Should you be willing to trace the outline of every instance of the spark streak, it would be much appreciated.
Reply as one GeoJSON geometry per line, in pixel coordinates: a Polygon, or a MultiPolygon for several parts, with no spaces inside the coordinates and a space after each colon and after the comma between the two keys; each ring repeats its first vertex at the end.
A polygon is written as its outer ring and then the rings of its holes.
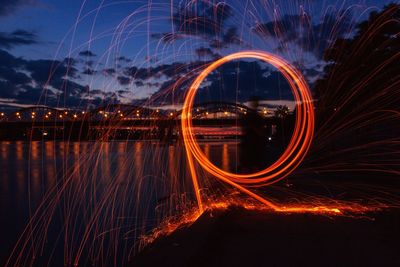
{"type": "Polygon", "coordinates": [[[258,187],[268,185],[276,182],[282,179],[288,175],[299,165],[309,149],[313,137],[314,129],[314,111],[310,89],[304,79],[300,72],[287,62],[279,57],[266,52],[256,51],[242,51],[222,58],[212,63],[201,72],[194,81],[189,89],[183,106],[181,123],[182,133],[187,155],[194,188],[200,213],[203,208],[199,185],[193,158],[208,172],[223,181],[237,188],[241,191],[256,199],[275,210],[281,209],[271,202],[246,188],[246,186],[258,187]],[[276,67],[283,75],[287,80],[290,86],[296,102],[296,121],[294,131],[290,143],[284,152],[278,160],[270,166],[265,169],[255,173],[249,174],[236,174],[225,171],[212,164],[201,150],[195,139],[191,117],[191,113],[196,93],[202,81],[206,78],[208,74],[223,64],[230,61],[243,58],[252,58],[262,60],[276,67]]]}

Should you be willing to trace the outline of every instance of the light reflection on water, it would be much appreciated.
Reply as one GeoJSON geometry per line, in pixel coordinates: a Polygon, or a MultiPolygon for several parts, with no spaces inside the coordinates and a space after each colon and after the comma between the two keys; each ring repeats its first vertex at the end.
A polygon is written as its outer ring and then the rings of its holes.
{"type": "MultiPolygon", "coordinates": [[[[92,190],[96,190],[97,195],[101,184],[105,193],[108,186],[114,186],[115,190],[122,190],[120,196],[126,198],[130,196],[132,200],[125,201],[126,208],[133,208],[130,204],[134,203],[135,207],[144,209],[148,211],[159,209],[160,204],[159,199],[172,198],[172,194],[177,195],[181,192],[190,192],[191,188],[190,178],[186,167],[185,154],[182,146],[179,142],[170,145],[147,141],[139,142],[125,142],[121,141],[97,143],[91,142],[33,142],[29,143],[19,141],[15,142],[0,142],[0,177],[0,223],[1,227],[0,234],[3,238],[0,259],[0,263],[3,263],[28,221],[30,212],[34,212],[48,191],[60,185],[65,179],[69,178],[80,186],[85,186],[84,180],[89,177],[95,177],[97,189],[78,189],[77,193],[88,193],[91,197],[82,197],[80,205],[84,205],[93,195],[92,190]],[[144,202],[137,205],[136,201],[144,202]],[[143,201],[143,196],[149,200],[143,201]]],[[[237,155],[235,142],[227,143],[212,142],[200,144],[205,154],[218,166],[226,170],[235,168],[237,155]]],[[[145,219],[154,220],[151,214],[147,214],[145,219]]],[[[66,195],[72,198],[74,193],[68,191],[66,195]]],[[[136,219],[131,224],[144,222],[136,219]]],[[[141,213],[136,211],[135,217],[140,217],[141,213]]],[[[131,216],[132,212],[127,211],[126,216],[131,216]]],[[[117,204],[119,199],[113,199],[117,204]]]]}

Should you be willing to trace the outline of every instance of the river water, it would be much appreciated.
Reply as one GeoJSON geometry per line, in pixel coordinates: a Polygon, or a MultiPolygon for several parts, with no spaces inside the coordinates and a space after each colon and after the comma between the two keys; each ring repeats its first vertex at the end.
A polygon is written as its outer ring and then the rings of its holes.
{"type": "MultiPolygon", "coordinates": [[[[150,230],[161,217],[170,215],[192,200],[190,176],[187,169],[183,146],[179,143],[165,144],[149,141],[78,142],[18,142],[0,142],[0,226],[1,246],[0,263],[4,263],[28,223],[29,218],[33,217],[35,222],[39,221],[40,227],[32,235],[40,235],[40,231],[47,232],[47,242],[57,239],[53,235],[65,234],[63,223],[67,222],[76,226],[71,235],[78,239],[84,231],[78,227],[83,228],[90,223],[93,215],[98,208],[103,214],[97,218],[102,222],[96,223],[97,231],[105,231],[117,226],[132,229],[138,228],[150,230]],[[39,207],[40,213],[52,222],[48,224],[33,216],[42,202],[48,208],[39,207]],[[126,218],[123,222],[114,225],[111,219],[107,221],[114,214],[126,218]],[[75,222],[70,217],[83,217],[75,222]]],[[[215,142],[209,141],[200,143],[204,153],[218,166],[226,170],[234,170],[237,166],[237,142],[233,141],[215,142]]],[[[134,239],[138,233],[126,232],[134,239]]],[[[69,240],[73,245],[79,246],[76,240],[69,240]]],[[[28,239],[25,235],[22,240],[28,239]]]]}

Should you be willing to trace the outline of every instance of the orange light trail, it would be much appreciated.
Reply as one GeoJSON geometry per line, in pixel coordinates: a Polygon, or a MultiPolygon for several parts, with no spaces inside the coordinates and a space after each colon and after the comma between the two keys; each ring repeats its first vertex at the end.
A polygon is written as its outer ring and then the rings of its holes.
{"type": "Polygon", "coordinates": [[[309,148],[313,138],[314,130],[314,111],[312,95],[308,86],[305,80],[300,72],[290,64],[283,59],[275,55],[261,51],[241,51],[243,52],[234,53],[217,60],[204,69],[195,79],[188,91],[183,105],[181,121],[182,133],[196,197],[200,213],[204,210],[199,185],[194,162],[195,158],[202,168],[217,178],[235,187],[244,193],[256,199],[274,210],[279,211],[283,209],[261,196],[246,188],[247,187],[259,187],[269,185],[282,179],[291,173],[301,162],[305,156],[309,148]],[[249,174],[237,174],[228,172],[219,168],[212,163],[201,150],[195,139],[191,116],[191,112],[196,94],[203,80],[214,70],[223,64],[230,61],[243,58],[252,58],[261,60],[270,64],[279,70],[287,80],[291,88],[296,104],[296,120],[293,134],[290,143],[277,161],[265,169],[255,173],[249,174]]]}

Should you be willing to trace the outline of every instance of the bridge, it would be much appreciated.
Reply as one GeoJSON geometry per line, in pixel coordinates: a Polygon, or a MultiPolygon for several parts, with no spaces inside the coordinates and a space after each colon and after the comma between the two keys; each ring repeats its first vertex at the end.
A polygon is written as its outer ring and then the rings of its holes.
{"type": "MultiPolygon", "coordinates": [[[[165,127],[173,128],[176,136],[179,132],[180,118],[182,110],[169,110],[148,106],[141,106],[125,104],[114,104],[102,106],[91,110],[68,109],[43,106],[33,106],[20,109],[6,114],[0,112],[0,140],[28,139],[27,138],[40,140],[47,139],[83,140],[92,139],[114,139],[119,138],[123,139],[156,138],[165,127]]],[[[237,103],[213,102],[196,103],[193,107],[193,122],[194,126],[219,127],[237,126],[241,116],[252,110],[248,107],[237,103]]],[[[266,125],[272,126],[279,124],[273,116],[272,118],[265,107],[258,111],[264,117],[266,125]]]]}

